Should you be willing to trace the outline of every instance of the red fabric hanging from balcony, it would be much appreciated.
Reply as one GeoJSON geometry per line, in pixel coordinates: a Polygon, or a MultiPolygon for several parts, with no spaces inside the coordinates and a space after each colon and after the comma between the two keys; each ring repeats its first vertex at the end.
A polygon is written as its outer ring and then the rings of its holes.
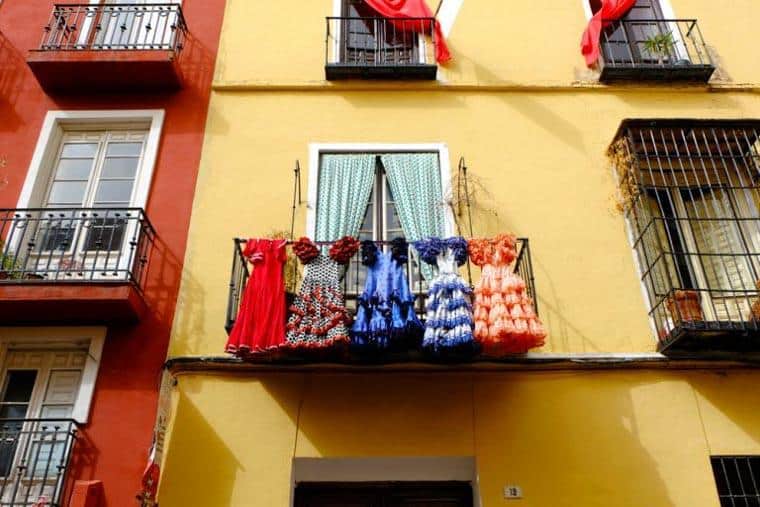
{"type": "MultiPolygon", "coordinates": [[[[365,0],[365,3],[383,17],[388,18],[433,18],[434,16],[432,12],[424,0],[365,0]]],[[[441,29],[440,24],[436,22],[434,26],[436,40],[435,41],[436,60],[440,63],[444,63],[450,60],[451,56],[441,29]]],[[[412,27],[415,32],[430,32],[429,22],[421,21],[418,23],[412,23],[412,27]]],[[[409,29],[409,22],[393,23],[400,29],[409,29]]]]}
{"type": "Polygon", "coordinates": [[[586,29],[583,34],[581,44],[581,52],[584,56],[588,67],[593,67],[598,60],[600,52],[600,39],[602,30],[613,22],[622,18],[635,4],[637,0],[602,0],[601,8],[594,14],[588,24],[586,29]]]}

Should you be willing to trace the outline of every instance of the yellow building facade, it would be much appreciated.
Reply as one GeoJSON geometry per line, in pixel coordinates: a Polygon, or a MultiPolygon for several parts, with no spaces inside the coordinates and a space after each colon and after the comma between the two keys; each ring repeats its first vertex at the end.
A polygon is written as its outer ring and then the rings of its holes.
{"type": "MultiPolygon", "coordinates": [[[[668,301],[655,308],[647,290],[647,264],[634,249],[638,226],[621,198],[620,169],[607,153],[625,120],[678,119],[680,133],[694,120],[721,120],[707,125],[721,137],[760,117],[760,61],[754,51],[760,5],[753,1],[660,0],[660,17],[696,20],[715,71],[708,83],[646,82],[640,76],[602,84],[598,70],[587,69],[578,42],[597,2],[552,0],[544,3],[475,0],[443,2],[438,14],[454,58],[438,68],[436,80],[325,80],[326,17],[343,15],[341,1],[311,0],[286,9],[280,2],[228,0],[215,74],[183,276],[167,366],[173,378],[159,498],[161,506],[294,506],[297,483],[459,481],[471,484],[474,506],[682,506],[757,505],[760,497],[720,498],[710,458],[725,456],[760,456],[760,375],[751,366],[752,350],[674,358],[657,343],[678,321],[674,314],[658,320],[668,301]],[[303,199],[295,208],[295,237],[311,233],[319,153],[334,152],[432,151],[439,154],[444,194],[453,197],[459,158],[464,158],[475,194],[472,201],[473,236],[486,237],[507,231],[529,239],[538,310],[548,333],[545,346],[506,360],[441,364],[418,361],[369,365],[316,362],[296,365],[236,362],[224,353],[233,237],[259,237],[290,228],[295,160],[299,160],[303,199]]],[[[742,143],[750,172],[757,169],[757,139],[742,143]]],[[[724,321],[752,321],[748,307],[741,317],[715,317],[724,321]]],[[[678,29],[671,51],[691,36],[678,29]]],[[[671,251],[674,264],[662,269],[667,273],[683,270],[671,251]]],[[[756,205],[754,183],[749,183],[750,203],[756,205]]],[[[690,288],[701,292],[700,282],[697,274],[690,288]]],[[[716,150],[740,146],[720,141],[716,150]]],[[[657,148],[646,139],[638,150],[657,148]]],[[[689,163],[706,158],[690,152],[689,163]]],[[[755,248],[746,251],[752,269],[755,248]]]]}

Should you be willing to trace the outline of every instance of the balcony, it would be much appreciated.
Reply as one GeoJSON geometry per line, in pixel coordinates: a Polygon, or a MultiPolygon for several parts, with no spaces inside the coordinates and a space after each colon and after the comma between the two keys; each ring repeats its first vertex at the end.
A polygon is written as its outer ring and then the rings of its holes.
{"type": "Polygon", "coordinates": [[[67,477],[70,467],[70,463],[77,439],[78,426],[75,421],[67,419],[0,419],[0,505],[16,507],[33,507],[37,506],[60,507],[67,505],[67,477]]]}
{"type": "Polygon", "coordinates": [[[407,80],[435,80],[437,75],[437,64],[435,58],[435,18],[336,17],[328,17],[326,28],[326,80],[363,79],[407,80]]]}
{"type": "Polygon", "coordinates": [[[706,83],[715,71],[715,67],[696,21],[691,19],[659,19],[657,20],[620,20],[612,22],[601,34],[600,80],[604,82],[637,81],[656,81],[669,82],[673,81],[706,83]]]}
{"type": "Polygon", "coordinates": [[[10,209],[0,210],[0,275],[0,319],[4,324],[53,323],[78,324],[119,324],[137,322],[146,310],[143,296],[149,260],[156,234],[142,209],[124,208],[57,208],[53,209],[10,209]]]}
{"type": "Polygon", "coordinates": [[[760,127],[759,123],[658,121],[654,122],[627,122],[612,149],[624,201],[623,206],[633,231],[633,243],[650,308],[650,320],[658,338],[660,351],[670,356],[709,358],[727,356],[746,357],[760,352],[760,189],[759,142],[760,127]]]}
{"type": "MultiPolygon", "coordinates": [[[[228,302],[225,328],[228,334],[233,327],[238,313],[242,295],[250,273],[248,264],[243,254],[247,241],[243,239],[234,239],[234,246],[228,296],[228,302]]],[[[357,300],[364,288],[365,268],[361,263],[359,253],[348,264],[341,279],[342,288],[349,313],[353,315],[357,308],[357,300]]],[[[415,250],[409,246],[409,261],[406,266],[409,287],[416,297],[415,312],[423,323],[425,319],[424,303],[428,288],[415,250]]],[[[517,256],[511,268],[526,282],[526,294],[532,299],[537,316],[538,311],[529,242],[527,238],[517,238],[517,256]]],[[[399,362],[406,362],[422,359],[421,354],[415,350],[403,353],[391,354],[386,359],[399,362]]],[[[287,358],[278,357],[277,360],[296,362],[307,362],[311,359],[292,356],[287,358]]],[[[469,260],[465,267],[465,278],[472,287],[473,282],[469,260]]],[[[351,362],[362,360],[353,356],[349,357],[341,356],[338,360],[351,362]]],[[[291,299],[293,294],[286,294],[286,298],[291,299]]],[[[331,245],[328,241],[320,245],[331,245]]]]}
{"type": "Polygon", "coordinates": [[[43,88],[48,91],[88,92],[95,91],[134,91],[176,89],[182,85],[178,58],[187,38],[187,27],[179,4],[106,4],[75,4],[55,5],[49,20],[44,27],[40,47],[29,52],[27,62],[43,88]]]}

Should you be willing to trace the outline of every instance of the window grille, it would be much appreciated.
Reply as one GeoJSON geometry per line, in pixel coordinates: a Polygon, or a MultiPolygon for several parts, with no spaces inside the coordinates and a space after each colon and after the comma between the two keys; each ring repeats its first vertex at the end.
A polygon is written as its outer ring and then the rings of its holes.
{"type": "Polygon", "coordinates": [[[663,350],[684,336],[716,336],[739,333],[747,337],[760,331],[760,302],[758,288],[760,269],[760,180],[759,149],[760,123],[641,121],[625,122],[609,151],[619,185],[620,204],[633,229],[633,243],[647,294],[650,312],[663,350]]]}

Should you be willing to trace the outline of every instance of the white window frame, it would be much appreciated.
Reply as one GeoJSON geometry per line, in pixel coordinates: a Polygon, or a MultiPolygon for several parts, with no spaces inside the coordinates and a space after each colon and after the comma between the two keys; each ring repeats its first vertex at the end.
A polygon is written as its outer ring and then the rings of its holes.
{"type": "Polygon", "coordinates": [[[144,208],[147,202],[156,162],[165,113],[163,109],[153,110],[103,110],[81,111],[49,111],[45,117],[25,180],[16,207],[21,209],[42,205],[59,146],[66,128],[97,130],[117,129],[137,124],[147,125],[147,132],[144,150],[144,156],[136,178],[131,207],[144,208]]]}
{"type": "MultiPolygon", "coordinates": [[[[135,178],[132,197],[129,207],[145,209],[149,195],[159,149],[165,114],[163,109],[151,110],[102,110],[80,111],[49,111],[45,117],[25,180],[16,205],[16,209],[43,207],[59,150],[64,134],[68,130],[111,130],[129,128],[144,128],[147,132],[143,148],[143,156],[135,178]]],[[[118,270],[123,271],[128,268],[129,256],[121,256],[118,270]]],[[[19,251],[21,237],[17,236],[10,246],[10,251],[19,251]]],[[[128,228],[124,237],[129,237],[133,230],[128,228]]]]}
{"type": "MultiPolygon", "coordinates": [[[[306,230],[306,235],[314,240],[316,233],[316,213],[318,197],[318,186],[321,154],[350,153],[438,153],[439,159],[439,167],[441,175],[442,195],[444,202],[449,202],[452,195],[451,182],[451,169],[448,146],[442,143],[405,144],[369,143],[309,143],[309,152],[306,230]]],[[[455,235],[455,224],[453,212],[449,204],[444,209],[444,236],[449,237],[455,235]]]]}
{"type": "Polygon", "coordinates": [[[87,350],[87,358],[82,371],[80,385],[72,411],[71,418],[82,425],[87,423],[106,336],[106,327],[96,326],[92,327],[63,327],[59,328],[37,327],[0,327],[0,365],[3,365],[0,375],[4,378],[6,372],[4,368],[8,350],[17,348],[30,349],[38,349],[42,351],[50,351],[79,348],[87,350]]]}

